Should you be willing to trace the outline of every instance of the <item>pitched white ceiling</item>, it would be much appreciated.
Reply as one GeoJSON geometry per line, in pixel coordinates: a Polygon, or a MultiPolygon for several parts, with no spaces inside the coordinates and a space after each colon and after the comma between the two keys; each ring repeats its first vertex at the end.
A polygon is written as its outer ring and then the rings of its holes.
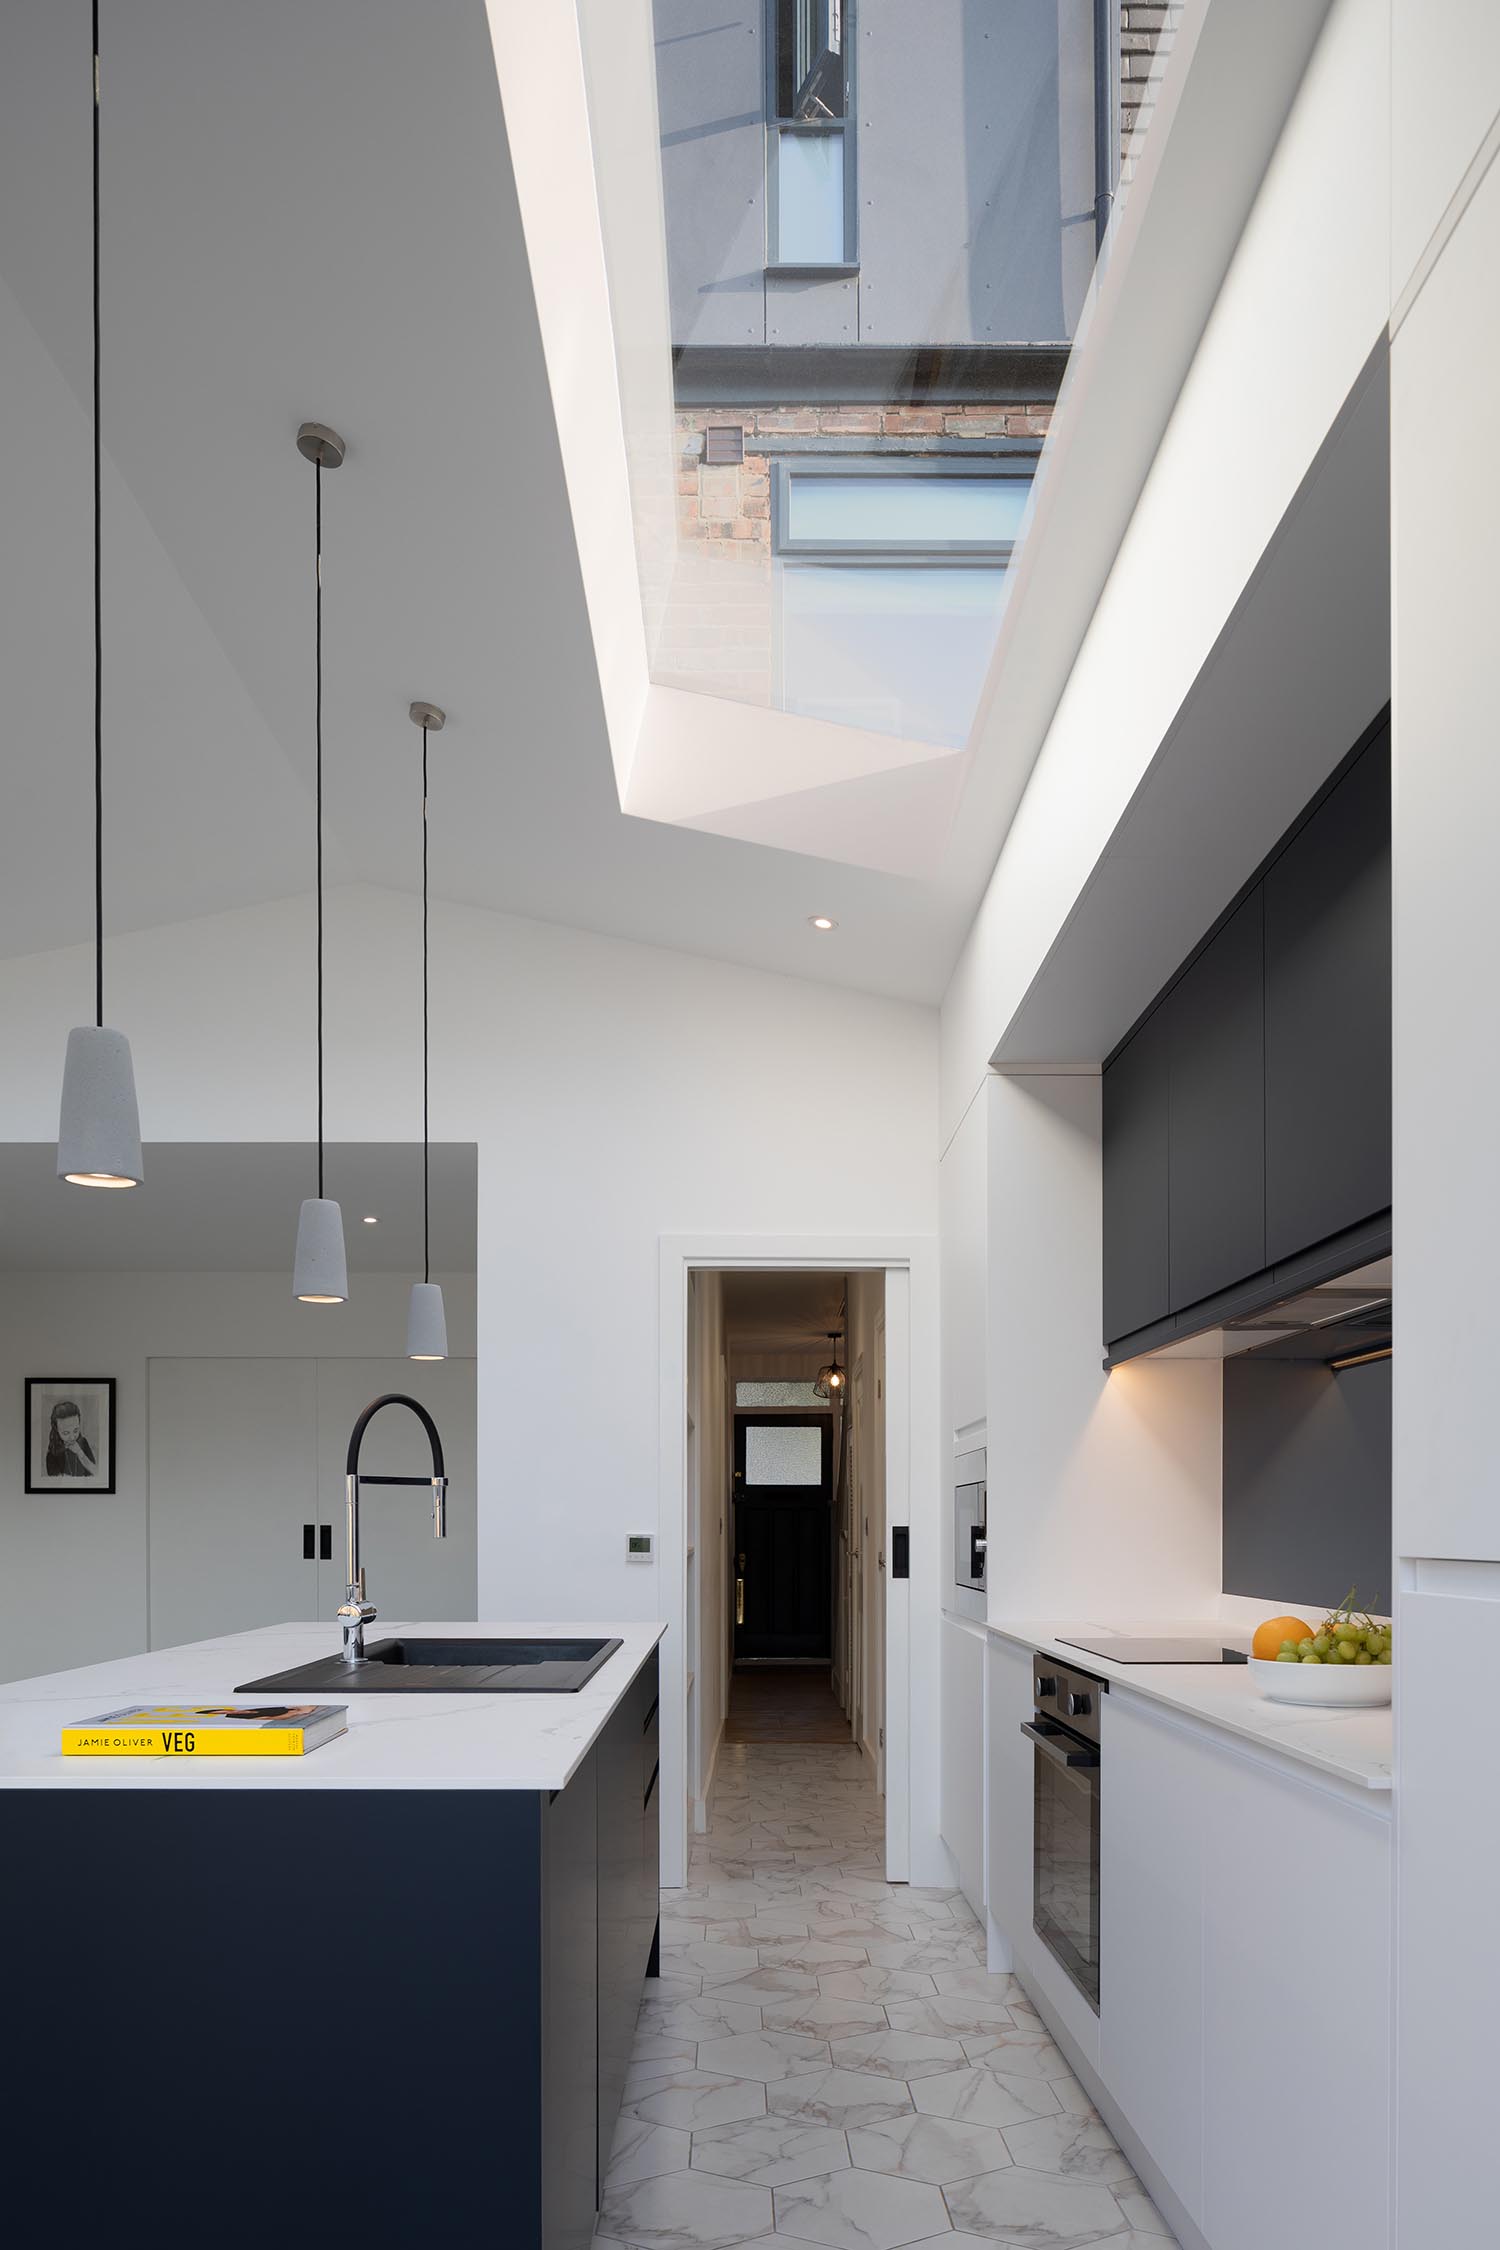
{"type": "MultiPolygon", "coordinates": [[[[439,895],[909,997],[937,996],[972,908],[973,888],[866,870],[620,814],[485,21],[480,0],[121,0],[105,12],[102,67],[108,923],[136,928],[306,890],[311,883],[311,553],[313,476],[292,442],[302,418],[330,420],[348,439],[348,464],[324,483],[326,738],[330,877],[409,887],[418,879],[416,737],[404,714],[412,696],[432,696],[452,714],[433,756],[433,881],[439,895]],[[815,910],[839,919],[832,939],[808,931],[815,910]]],[[[0,853],[0,954],[76,942],[90,928],[89,307],[89,12],[80,0],[0,19],[0,470],[7,499],[0,555],[0,654],[8,690],[0,853]]]]}

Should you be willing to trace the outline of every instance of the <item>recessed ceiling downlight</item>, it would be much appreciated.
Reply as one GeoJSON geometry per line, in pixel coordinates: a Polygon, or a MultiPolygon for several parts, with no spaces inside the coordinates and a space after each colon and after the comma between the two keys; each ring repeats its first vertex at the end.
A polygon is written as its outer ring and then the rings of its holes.
{"type": "Polygon", "coordinates": [[[823,932],[832,931],[838,927],[837,921],[833,918],[823,915],[810,915],[808,919],[809,925],[816,930],[823,932]]]}

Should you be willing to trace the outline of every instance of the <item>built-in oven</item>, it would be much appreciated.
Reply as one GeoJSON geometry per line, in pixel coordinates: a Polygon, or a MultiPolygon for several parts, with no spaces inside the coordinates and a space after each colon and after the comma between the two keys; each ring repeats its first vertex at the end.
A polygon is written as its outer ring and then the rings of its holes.
{"type": "Polygon", "coordinates": [[[985,1456],[982,1451],[962,1458],[957,1465],[957,1476],[954,1488],[954,1579],[958,1586],[982,1591],[986,1585],[985,1562],[987,1543],[987,1484],[985,1474],[985,1456]]]}
{"type": "Polygon", "coordinates": [[[1108,1683],[1037,1654],[1033,1664],[1035,1711],[1021,1729],[1033,1744],[1034,1788],[1033,1874],[1033,1928],[1096,2013],[1100,1990],[1100,1705],[1108,1683]]]}

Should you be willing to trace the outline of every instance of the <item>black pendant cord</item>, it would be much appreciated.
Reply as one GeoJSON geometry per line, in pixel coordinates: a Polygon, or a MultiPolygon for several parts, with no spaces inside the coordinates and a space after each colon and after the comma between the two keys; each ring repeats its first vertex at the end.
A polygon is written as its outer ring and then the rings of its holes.
{"type": "Polygon", "coordinates": [[[94,0],[92,11],[93,64],[93,175],[92,200],[93,264],[93,465],[94,551],[94,741],[96,1000],[96,1026],[103,1027],[103,865],[102,624],[100,376],[100,122],[99,95],[99,0],[94,0]]]}
{"type": "Polygon", "coordinates": [[[316,748],[315,779],[316,815],[316,1034],[317,1056],[317,1193],[320,1200],[324,1197],[324,1021],[323,998],[324,964],[323,839],[322,630],[321,519],[321,490],[322,460],[315,461],[315,726],[316,748]]]}
{"type": "Polygon", "coordinates": [[[428,929],[429,911],[428,888],[428,727],[422,727],[422,950],[423,1146],[424,1284],[430,1282],[429,1078],[429,1012],[428,929]]]}

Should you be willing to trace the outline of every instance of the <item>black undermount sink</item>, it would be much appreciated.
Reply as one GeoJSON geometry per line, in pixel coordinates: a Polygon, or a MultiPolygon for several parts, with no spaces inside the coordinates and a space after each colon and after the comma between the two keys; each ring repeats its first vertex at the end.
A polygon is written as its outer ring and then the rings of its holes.
{"type": "Polygon", "coordinates": [[[234,1694],[304,1692],[339,1696],[350,1693],[395,1693],[566,1694],[579,1691],[623,1644],[619,1639],[523,1639],[403,1638],[370,1641],[362,1662],[348,1664],[337,1654],[237,1686],[234,1694]]]}

